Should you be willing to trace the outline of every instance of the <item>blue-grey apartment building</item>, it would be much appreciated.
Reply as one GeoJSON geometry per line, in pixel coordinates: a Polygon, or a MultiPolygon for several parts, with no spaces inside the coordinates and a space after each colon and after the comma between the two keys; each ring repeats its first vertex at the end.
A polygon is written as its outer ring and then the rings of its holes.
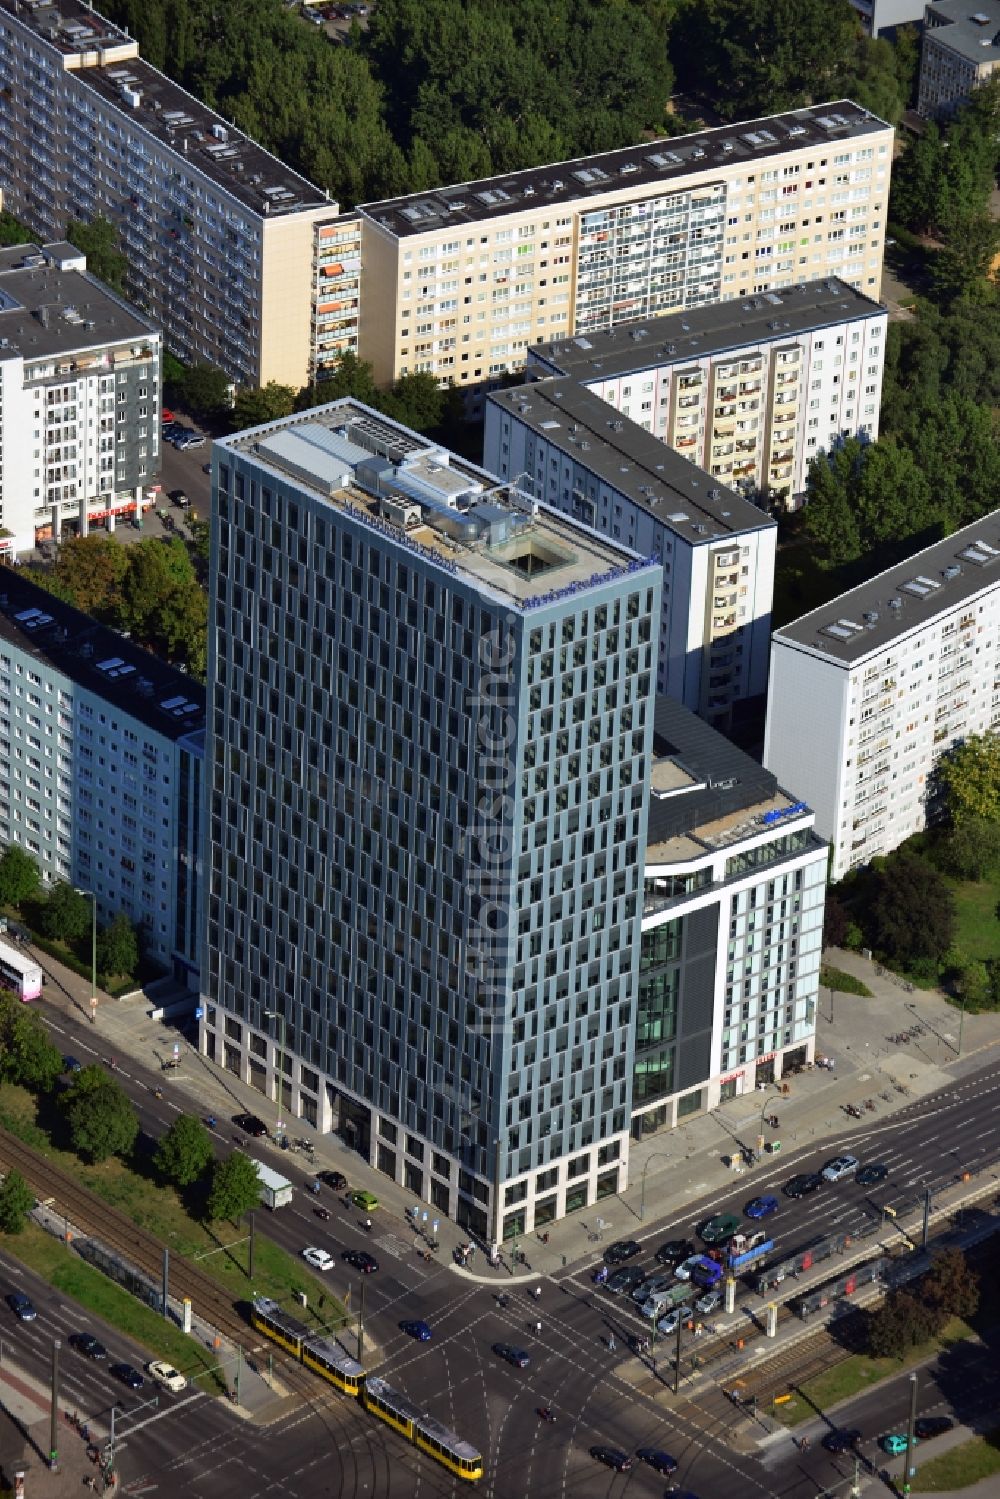
{"type": "Polygon", "coordinates": [[[528,1221],[538,1226],[623,1189],[627,1178],[661,568],[356,402],[347,400],[222,440],[214,447],[202,1045],[207,1054],[260,1088],[294,1115],[344,1135],[370,1163],[436,1209],[495,1241],[528,1221]]]}
{"type": "Polygon", "coordinates": [[[121,911],[143,928],[146,953],[194,992],[198,990],[201,854],[201,790],[205,719],[205,688],[173,667],[29,581],[24,573],[6,567],[0,575],[0,846],[16,842],[37,860],[45,883],[65,880],[94,894],[101,923],[121,911]]]}

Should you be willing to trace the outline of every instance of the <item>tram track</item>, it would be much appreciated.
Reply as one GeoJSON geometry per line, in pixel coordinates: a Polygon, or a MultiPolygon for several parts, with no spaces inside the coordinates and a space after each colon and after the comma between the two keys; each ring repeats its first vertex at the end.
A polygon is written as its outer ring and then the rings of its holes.
{"type": "MultiPolygon", "coordinates": [[[[42,1203],[55,1209],[82,1234],[96,1239],[149,1276],[156,1284],[162,1276],[164,1243],[153,1234],[135,1223],[127,1214],[102,1199],[42,1153],[0,1127],[0,1167],[5,1172],[16,1168],[42,1203]]],[[[173,1296],[189,1299],[198,1317],[242,1348],[245,1354],[262,1347],[246,1321],[240,1317],[228,1293],[211,1276],[178,1254],[170,1257],[170,1291],[173,1296]]],[[[318,1405],[316,1385],[291,1360],[280,1359],[282,1383],[294,1394],[318,1405]]]]}

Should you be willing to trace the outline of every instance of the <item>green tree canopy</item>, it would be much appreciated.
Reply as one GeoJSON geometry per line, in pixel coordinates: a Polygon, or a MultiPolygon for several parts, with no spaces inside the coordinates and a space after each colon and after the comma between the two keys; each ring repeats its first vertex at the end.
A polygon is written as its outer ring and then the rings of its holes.
{"type": "Polygon", "coordinates": [[[45,580],[48,587],[73,606],[107,623],[116,623],[120,607],[122,583],[128,570],[127,549],[111,535],[94,533],[84,537],[74,537],[62,543],[56,563],[45,580]]]}
{"type": "Polygon", "coordinates": [[[0,905],[19,906],[37,892],[40,882],[38,865],[34,858],[17,844],[9,844],[0,855],[0,905]]]}
{"type": "Polygon", "coordinates": [[[37,1012],[23,1005],[11,995],[5,993],[0,999],[0,1075],[5,1080],[19,1084],[36,1093],[50,1092],[64,1069],[61,1053],[51,1040],[37,1012]]]}
{"type": "Polygon", "coordinates": [[[28,1215],[35,1206],[36,1199],[33,1191],[18,1170],[10,1170],[0,1185],[0,1232],[15,1235],[21,1233],[25,1227],[28,1215]]]}
{"type": "Polygon", "coordinates": [[[230,381],[224,372],[213,366],[197,363],[188,367],[176,381],[178,401],[196,416],[204,420],[211,420],[228,412],[230,408],[230,381]]]}
{"type": "Polygon", "coordinates": [[[905,963],[923,959],[939,960],[953,944],[956,924],[955,899],[952,891],[938,871],[904,846],[888,859],[877,861],[875,887],[871,910],[875,946],[891,958],[905,963]]]}
{"type": "Polygon", "coordinates": [[[923,1343],[937,1330],[938,1324],[934,1311],[910,1291],[898,1290],[889,1293],[881,1307],[868,1318],[868,1352],[874,1356],[900,1358],[910,1349],[923,1343]]]}
{"type": "Polygon", "coordinates": [[[97,964],[100,973],[106,977],[115,976],[134,976],[139,965],[140,947],[137,932],[125,913],[119,911],[110,923],[100,930],[97,940],[97,964]]]}
{"type": "Polygon", "coordinates": [[[68,882],[58,882],[52,888],[39,916],[39,921],[43,934],[52,939],[73,942],[82,938],[92,925],[91,898],[81,894],[68,882]]]}
{"type": "Polygon", "coordinates": [[[67,1120],[74,1150],[85,1160],[100,1162],[113,1155],[127,1155],[134,1145],[139,1128],[139,1120],[133,1105],[119,1084],[101,1067],[92,1064],[77,1073],[60,1102],[67,1120]]]}
{"type": "Polygon", "coordinates": [[[935,856],[938,863],[950,873],[963,880],[980,881],[987,879],[1000,868],[1000,823],[977,817],[969,817],[943,840],[935,856]]]}
{"type": "Polygon", "coordinates": [[[88,222],[72,219],[67,226],[66,239],[86,255],[88,271],[116,291],[123,291],[127,260],[117,247],[117,232],[113,224],[100,215],[88,222]]]}
{"type": "Polygon", "coordinates": [[[229,1156],[216,1161],[212,1174],[211,1186],[207,1203],[207,1214],[210,1221],[228,1220],[236,1224],[244,1213],[259,1205],[260,1201],[261,1185],[254,1162],[240,1151],[234,1151],[229,1156]]]}
{"type": "Polygon", "coordinates": [[[157,1146],[155,1162],[157,1168],[166,1180],[181,1188],[190,1186],[204,1174],[213,1156],[212,1142],[208,1131],[199,1119],[188,1115],[181,1115],[172,1124],[157,1146]]]}
{"type": "Polygon", "coordinates": [[[289,415],[296,409],[296,392],[294,388],[272,381],[262,388],[241,387],[237,392],[232,414],[232,425],[234,430],[240,430],[273,421],[289,415]]]}
{"type": "Polygon", "coordinates": [[[0,209],[0,248],[10,247],[23,244],[34,244],[37,238],[30,228],[20,221],[6,209],[0,209]]]}
{"type": "Polygon", "coordinates": [[[972,735],[948,751],[937,763],[935,773],[936,785],[943,799],[947,815],[955,828],[963,828],[967,823],[981,821],[1000,823],[1000,735],[992,730],[980,735],[972,735]]]}
{"type": "Polygon", "coordinates": [[[943,1317],[959,1317],[967,1319],[975,1315],[980,1301],[979,1276],[971,1270],[963,1252],[958,1247],[948,1247],[934,1254],[930,1270],[922,1277],[920,1287],[923,1300],[943,1317]]]}

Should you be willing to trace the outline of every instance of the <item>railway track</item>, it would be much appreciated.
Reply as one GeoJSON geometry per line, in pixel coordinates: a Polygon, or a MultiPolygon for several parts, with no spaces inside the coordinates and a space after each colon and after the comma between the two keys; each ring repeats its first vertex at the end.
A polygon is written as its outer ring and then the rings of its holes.
{"type": "MultiPolygon", "coordinates": [[[[41,1201],[50,1203],[83,1233],[96,1238],[158,1282],[162,1274],[163,1243],[121,1211],[97,1197],[68,1172],[7,1131],[0,1128],[0,1169],[17,1169],[41,1201]]],[[[170,1289],[173,1296],[189,1298],[197,1316],[249,1353],[264,1346],[235,1309],[231,1297],[212,1277],[180,1256],[170,1256],[170,1289]]],[[[280,1358],[282,1382],[295,1394],[318,1404],[316,1384],[294,1361],[280,1358]]]]}

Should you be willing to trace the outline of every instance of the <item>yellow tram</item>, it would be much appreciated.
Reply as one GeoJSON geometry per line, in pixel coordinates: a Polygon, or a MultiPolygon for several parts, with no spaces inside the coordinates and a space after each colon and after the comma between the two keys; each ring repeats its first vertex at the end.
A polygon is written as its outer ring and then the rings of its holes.
{"type": "Polygon", "coordinates": [[[251,1311],[252,1326],[285,1349],[296,1359],[345,1393],[361,1400],[367,1409],[461,1479],[474,1482],[481,1478],[483,1470],[481,1453],[433,1418],[381,1378],[366,1375],[361,1364],[343,1351],[335,1340],[316,1336],[308,1327],[270,1298],[254,1298],[251,1311]]]}

